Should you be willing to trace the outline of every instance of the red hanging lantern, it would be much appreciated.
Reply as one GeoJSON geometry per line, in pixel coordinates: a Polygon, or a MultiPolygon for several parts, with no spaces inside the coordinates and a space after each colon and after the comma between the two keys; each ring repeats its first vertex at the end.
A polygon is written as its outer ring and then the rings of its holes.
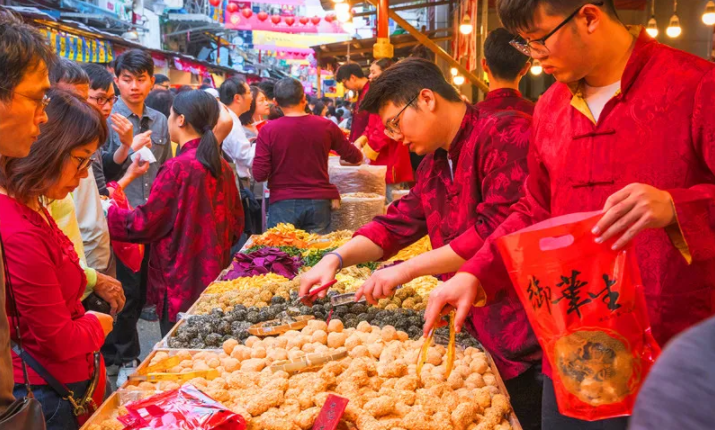
{"type": "Polygon", "coordinates": [[[304,25],[308,24],[309,20],[307,17],[301,17],[300,16],[299,21],[302,25],[304,25]]]}
{"type": "Polygon", "coordinates": [[[331,14],[329,15],[328,15],[324,18],[326,22],[331,23],[334,21],[335,17],[335,15],[331,14]]]}
{"type": "Polygon", "coordinates": [[[316,16],[315,16],[310,19],[310,20],[312,23],[312,24],[317,26],[320,23],[321,19],[320,17],[316,16]]]}
{"type": "Polygon", "coordinates": [[[280,16],[276,15],[272,15],[271,18],[272,23],[277,25],[278,24],[280,23],[282,18],[280,16]]]}
{"type": "MultiPolygon", "coordinates": [[[[253,11],[250,8],[246,7],[241,12],[241,13],[244,17],[248,19],[249,18],[253,15],[253,11]]],[[[259,15],[259,20],[260,18],[260,13],[259,15]]],[[[265,21],[265,18],[264,19],[265,21]]]]}
{"type": "Polygon", "coordinates": [[[266,12],[262,11],[257,14],[258,19],[262,22],[266,21],[267,18],[268,20],[268,15],[266,12]]]}
{"type": "Polygon", "coordinates": [[[236,3],[230,2],[227,5],[226,10],[231,13],[237,12],[238,10],[238,6],[236,3]]]}
{"type": "Polygon", "coordinates": [[[221,4],[221,0],[209,0],[209,2],[213,7],[217,7],[221,4]]]}
{"type": "Polygon", "coordinates": [[[289,26],[291,26],[295,23],[295,19],[293,16],[289,16],[284,19],[285,23],[289,26]]]}

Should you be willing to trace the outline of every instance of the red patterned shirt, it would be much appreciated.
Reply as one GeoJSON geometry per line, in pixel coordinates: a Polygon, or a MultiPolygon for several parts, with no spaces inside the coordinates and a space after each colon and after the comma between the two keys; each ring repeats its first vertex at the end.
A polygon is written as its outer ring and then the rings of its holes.
{"type": "Polygon", "coordinates": [[[352,113],[352,119],[349,138],[350,143],[354,143],[359,137],[363,135],[368,125],[370,115],[368,112],[360,110],[360,105],[369,89],[369,83],[368,81],[360,92],[356,103],[352,113]]]}
{"type": "Polygon", "coordinates": [[[223,160],[221,174],[217,180],[196,158],[196,151],[200,140],[192,140],[183,146],[176,157],[166,162],[160,169],[146,204],[131,210],[125,210],[112,206],[107,214],[111,238],[120,241],[151,244],[147,298],[148,303],[155,304],[161,318],[163,311],[164,298],[168,294],[169,320],[176,321],[177,312],[185,312],[198,298],[207,285],[213,281],[231,261],[230,249],[243,232],[244,215],[233,173],[229,165],[223,160]]]}
{"type": "Polygon", "coordinates": [[[518,111],[523,112],[529,115],[534,115],[535,104],[529,100],[524,98],[520,92],[516,90],[507,88],[501,88],[489,92],[483,101],[475,105],[480,109],[480,114],[494,114],[501,111],[518,111]]]}
{"type": "MultiPolygon", "coordinates": [[[[442,247],[476,224],[485,239],[506,218],[509,206],[519,200],[526,175],[526,157],[532,117],[517,111],[506,115],[481,115],[476,107],[468,106],[459,131],[447,151],[440,149],[426,157],[417,171],[417,182],[409,194],[390,206],[387,214],[376,218],[355,233],[370,239],[384,250],[384,258],[388,259],[404,247],[429,234],[433,247],[442,247]]],[[[519,375],[541,359],[541,352],[518,298],[506,296],[486,307],[475,309],[471,316],[476,337],[491,352],[503,377],[509,379],[519,375]]]]}
{"type": "MultiPolygon", "coordinates": [[[[502,297],[509,277],[494,243],[497,238],[553,216],[601,209],[609,196],[631,183],[644,183],[669,192],[673,198],[678,224],[666,228],[642,231],[635,239],[635,250],[641,271],[654,336],[662,346],[675,335],[715,313],[715,118],[710,107],[715,97],[715,66],[709,62],[658,43],[641,30],[621,80],[621,88],[605,106],[598,121],[594,120],[578,86],[556,83],[545,93],[536,108],[525,195],[512,209],[507,219],[461,270],[475,275],[480,279],[489,299],[502,297]]],[[[469,233],[454,243],[470,240],[469,233]]]]}

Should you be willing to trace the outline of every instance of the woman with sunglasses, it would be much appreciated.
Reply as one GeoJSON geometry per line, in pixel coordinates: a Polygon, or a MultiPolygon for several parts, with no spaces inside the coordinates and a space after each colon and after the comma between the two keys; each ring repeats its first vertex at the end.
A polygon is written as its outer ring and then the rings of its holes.
{"type": "MultiPolygon", "coordinates": [[[[21,334],[22,345],[27,354],[34,358],[47,372],[73,392],[77,401],[84,396],[93,378],[97,378],[99,385],[95,390],[95,401],[103,400],[106,378],[103,365],[93,367],[94,359],[112,328],[112,318],[108,315],[85,311],[80,302],[87,280],[71,241],[61,232],[44,206],[46,201],[63,199],[79,185],[80,179],[87,177],[91,156],[106,138],[107,126],[100,113],[76,95],[55,90],[46,109],[49,121],[40,126],[40,135],[26,158],[0,157],[0,212],[3,218],[0,228],[7,261],[8,289],[15,303],[8,303],[12,340],[18,341],[21,334]]],[[[28,367],[29,379],[34,395],[41,402],[48,430],[74,430],[79,428],[72,406],[32,369],[28,367]]],[[[15,393],[18,398],[26,395],[22,359],[13,354],[15,393]]]]}
{"type": "MultiPolygon", "coordinates": [[[[147,202],[133,210],[125,210],[112,205],[108,211],[108,221],[111,237],[117,241],[150,244],[147,304],[156,306],[160,318],[162,335],[167,334],[175,322],[179,312],[185,312],[207,286],[230,263],[230,248],[241,236],[244,224],[243,210],[233,173],[227,162],[222,159],[218,140],[214,133],[222,108],[214,97],[202,90],[192,90],[179,93],[174,100],[168,123],[171,139],[180,145],[176,156],[160,168],[147,202]]],[[[217,135],[226,134],[217,130],[217,135]]]]}

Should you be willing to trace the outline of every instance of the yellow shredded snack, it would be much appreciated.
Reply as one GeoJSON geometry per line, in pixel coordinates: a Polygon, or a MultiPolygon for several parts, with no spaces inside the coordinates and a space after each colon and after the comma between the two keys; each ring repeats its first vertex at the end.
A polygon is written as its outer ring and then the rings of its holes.
{"type": "Polygon", "coordinates": [[[250,277],[242,277],[228,281],[217,281],[208,286],[204,293],[205,294],[221,294],[229,291],[240,290],[244,290],[252,288],[262,288],[262,286],[270,282],[277,282],[281,283],[289,281],[287,278],[273,273],[250,277]]]}
{"type": "Polygon", "coordinates": [[[428,252],[432,250],[431,242],[428,235],[409,246],[403,249],[394,256],[388,261],[406,261],[419,255],[428,252]]]}

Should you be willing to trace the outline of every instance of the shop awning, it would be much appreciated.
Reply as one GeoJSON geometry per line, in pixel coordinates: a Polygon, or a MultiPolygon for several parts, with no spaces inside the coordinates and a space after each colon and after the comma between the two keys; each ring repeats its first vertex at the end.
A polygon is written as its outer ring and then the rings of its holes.
{"type": "MultiPolygon", "coordinates": [[[[373,60],[373,47],[376,43],[376,38],[368,39],[355,39],[348,41],[320,45],[311,47],[315,52],[316,58],[320,64],[332,57],[341,62],[347,61],[348,53],[350,56],[350,60],[358,63],[362,65],[369,65],[373,60]]],[[[390,40],[394,47],[395,57],[406,57],[415,46],[420,43],[410,34],[391,35],[390,40]]],[[[452,30],[444,28],[427,32],[426,34],[436,43],[438,43],[452,40],[452,30]]]]}

